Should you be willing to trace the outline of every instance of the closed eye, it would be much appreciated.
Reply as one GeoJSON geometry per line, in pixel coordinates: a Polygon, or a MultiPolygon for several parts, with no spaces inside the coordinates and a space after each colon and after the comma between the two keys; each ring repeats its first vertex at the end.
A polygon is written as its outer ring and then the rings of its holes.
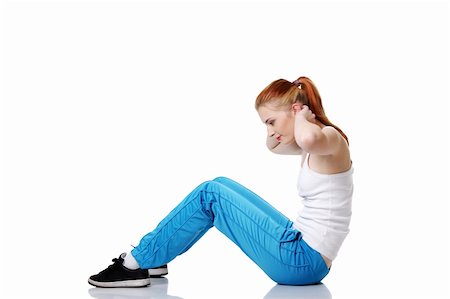
{"type": "Polygon", "coordinates": [[[276,120],[272,120],[268,119],[268,121],[267,119],[265,123],[268,125],[272,125],[273,127],[273,125],[275,121],[276,120]]]}

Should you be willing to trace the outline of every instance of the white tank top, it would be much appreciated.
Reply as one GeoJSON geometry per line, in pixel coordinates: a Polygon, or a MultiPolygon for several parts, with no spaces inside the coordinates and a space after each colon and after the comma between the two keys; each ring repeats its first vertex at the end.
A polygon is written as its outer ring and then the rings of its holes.
{"type": "Polygon", "coordinates": [[[339,250],[345,238],[349,232],[349,227],[352,211],[353,177],[353,166],[347,171],[335,174],[321,174],[314,171],[309,168],[309,155],[308,153],[299,174],[297,187],[299,195],[302,199],[303,207],[299,212],[297,218],[294,222],[294,227],[301,232],[306,243],[318,252],[332,260],[336,257],[339,250]]]}

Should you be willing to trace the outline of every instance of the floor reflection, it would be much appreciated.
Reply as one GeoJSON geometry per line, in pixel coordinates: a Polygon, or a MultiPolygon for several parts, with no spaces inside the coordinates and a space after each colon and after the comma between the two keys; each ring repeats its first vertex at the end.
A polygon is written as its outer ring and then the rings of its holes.
{"type": "Polygon", "coordinates": [[[156,278],[151,280],[151,286],[147,287],[139,288],[98,288],[96,287],[89,289],[89,295],[95,298],[100,299],[137,299],[141,298],[164,299],[182,299],[181,297],[168,295],[167,293],[168,287],[168,278],[156,278]]]}
{"type": "Polygon", "coordinates": [[[315,285],[301,286],[276,285],[264,296],[264,299],[310,299],[331,299],[332,295],[328,289],[323,283],[320,283],[315,285]]]}
{"type": "MultiPolygon", "coordinates": [[[[168,279],[166,278],[151,279],[151,286],[140,288],[96,288],[96,287],[89,289],[89,295],[94,298],[99,299],[141,299],[145,298],[160,299],[182,299],[182,297],[174,296],[167,294],[168,286],[168,279]]],[[[268,293],[264,297],[264,299],[331,299],[332,296],[327,287],[322,283],[314,285],[306,286],[299,286],[277,285],[270,289],[268,293]]],[[[239,290],[236,290],[236,298],[239,298],[239,290]]]]}

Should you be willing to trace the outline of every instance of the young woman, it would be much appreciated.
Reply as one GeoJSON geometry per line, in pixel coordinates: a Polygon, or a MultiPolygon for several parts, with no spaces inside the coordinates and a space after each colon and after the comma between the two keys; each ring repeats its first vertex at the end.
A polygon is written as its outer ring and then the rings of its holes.
{"type": "Polygon", "coordinates": [[[150,285],[150,277],[167,274],[167,263],[185,252],[213,226],[229,238],[273,280],[279,284],[302,285],[318,283],[329,273],[331,265],[349,230],[353,184],[352,177],[353,169],[346,135],[326,117],[318,91],[310,79],[301,77],[293,82],[282,79],[272,82],[257,97],[255,107],[262,121],[267,127],[267,146],[273,153],[302,155],[297,187],[304,206],[294,223],[257,195],[231,179],[221,177],[202,183],[196,188],[148,234],[143,237],[138,246],[128,253],[121,254],[108,268],[89,278],[88,283],[100,287],[138,287],[150,285]]]}

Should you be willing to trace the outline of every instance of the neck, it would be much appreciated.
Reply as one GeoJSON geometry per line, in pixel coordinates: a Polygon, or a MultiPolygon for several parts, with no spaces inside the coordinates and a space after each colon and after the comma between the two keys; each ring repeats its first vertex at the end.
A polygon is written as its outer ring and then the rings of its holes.
{"type": "Polygon", "coordinates": [[[321,129],[325,127],[325,125],[316,119],[314,119],[314,124],[315,124],[321,128],[321,129]]]}

